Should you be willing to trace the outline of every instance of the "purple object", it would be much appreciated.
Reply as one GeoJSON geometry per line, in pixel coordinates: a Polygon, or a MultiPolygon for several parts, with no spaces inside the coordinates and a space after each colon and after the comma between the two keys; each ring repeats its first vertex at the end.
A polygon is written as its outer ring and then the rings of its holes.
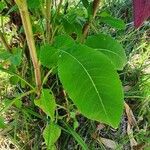
{"type": "Polygon", "coordinates": [[[143,23],[143,22],[149,18],[150,16],[150,0],[133,0],[134,17],[134,24],[136,28],[140,27],[143,23]]]}

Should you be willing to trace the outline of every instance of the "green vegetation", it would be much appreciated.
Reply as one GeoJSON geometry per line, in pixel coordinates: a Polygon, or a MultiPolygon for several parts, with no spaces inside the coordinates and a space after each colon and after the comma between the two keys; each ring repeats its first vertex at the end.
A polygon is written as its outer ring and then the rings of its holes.
{"type": "MultiPolygon", "coordinates": [[[[0,3],[0,10],[1,14],[0,19],[0,88],[0,139],[6,138],[6,145],[11,141],[11,147],[21,150],[37,150],[41,149],[54,150],[58,149],[63,150],[78,150],[133,149],[149,149],[150,143],[150,89],[150,70],[149,66],[150,46],[148,41],[149,35],[148,30],[150,26],[147,22],[139,29],[134,29],[131,16],[132,8],[130,1],[124,1],[90,0],[67,1],[67,0],[54,1],[50,0],[8,0],[2,0],[0,3]]],[[[3,149],[4,140],[0,141],[0,149],[3,149]]]]}

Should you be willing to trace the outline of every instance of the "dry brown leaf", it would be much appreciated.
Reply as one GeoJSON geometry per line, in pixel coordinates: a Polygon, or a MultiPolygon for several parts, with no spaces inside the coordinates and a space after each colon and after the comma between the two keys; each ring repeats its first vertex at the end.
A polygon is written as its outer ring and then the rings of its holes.
{"type": "Polygon", "coordinates": [[[111,149],[114,150],[116,149],[118,144],[114,141],[109,139],[104,138],[100,138],[101,141],[106,147],[111,149]]]}
{"type": "Polygon", "coordinates": [[[125,92],[127,92],[131,90],[133,88],[129,85],[127,85],[123,87],[125,92]]]}
{"type": "Polygon", "coordinates": [[[100,123],[100,125],[99,123],[96,130],[99,131],[105,128],[105,125],[100,123]]]}
{"type": "MultiPolygon", "coordinates": [[[[140,143],[142,144],[138,144],[137,146],[133,146],[133,150],[146,150],[145,148],[146,148],[144,143],[140,143]]],[[[150,146],[149,149],[146,149],[149,150],[150,148],[150,146]]]]}
{"type": "Polygon", "coordinates": [[[132,126],[137,126],[137,123],[132,111],[128,104],[124,102],[125,109],[128,120],[129,124],[132,126]]]}
{"type": "Polygon", "coordinates": [[[129,122],[128,121],[127,129],[127,133],[129,137],[130,143],[130,145],[132,149],[138,145],[138,144],[134,138],[133,133],[133,131],[129,122]]]}

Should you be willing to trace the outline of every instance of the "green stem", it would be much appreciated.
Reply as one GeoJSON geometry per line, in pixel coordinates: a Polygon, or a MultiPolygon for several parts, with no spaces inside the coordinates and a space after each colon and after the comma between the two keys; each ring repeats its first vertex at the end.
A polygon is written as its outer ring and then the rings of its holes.
{"type": "Polygon", "coordinates": [[[36,82],[37,92],[38,96],[40,96],[41,86],[41,76],[40,65],[38,61],[36,50],[35,44],[33,36],[32,28],[30,19],[28,10],[27,5],[27,1],[25,0],[15,0],[15,1],[19,8],[23,24],[28,45],[31,57],[34,69],[35,78],[36,82]]]}
{"type": "Polygon", "coordinates": [[[53,68],[50,70],[49,71],[45,76],[43,80],[42,85],[43,86],[47,80],[50,74],[52,73],[53,69],[53,68]]]}
{"type": "Polygon", "coordinates": [[[20,79],[21,80],[26,84],[32,89],[34,89],[34,87],[24,79],[19,75],[8,70],[1,67],[0,66],[0,70],[11,75],[13,75],[20,79]]]}
{"type": "Polygon", "coordinates": [[[30,90],[32,91],[29,91],[25,93],[24,93],[16,98],[12,100],[11,101],[6,107],[1,110],[0,111],[0,115],[7,110],[18,100],[30,94],[35,92],[35,90],[30,90]]]}
{"type": "Polygon", "coordinates": [[[143,99],[147,97],[140,96],[136,96],[132,95],[134,96],[125,96],[126,99],[132,99],[130,98],[135,99],[133,98],[138,99],[143,99]]]}
{"type": "Polygon", "coordinates": [[[50,32],[51,28],[50,26],[51,14],[51,4],[52,4],[51,0],[46,0],[46,35],[47,43],[51,42],[50,41],[51,35],[50,37],[51,32],[50,34],[51,30],[50,32]]]}

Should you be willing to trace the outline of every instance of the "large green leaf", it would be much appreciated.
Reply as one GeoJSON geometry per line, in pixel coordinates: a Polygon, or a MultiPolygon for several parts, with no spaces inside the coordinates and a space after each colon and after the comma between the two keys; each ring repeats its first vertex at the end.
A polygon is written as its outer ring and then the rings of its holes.
{"type": "Polygon", "coordinates": [[[40,99],[34,101],[35,105],[36,105],[42,109],[47,115],[51,117],[52,120],[54,120],[54,115],[56,107],[56,105],[54,97],[53,97],[51,93],[50,95],[50,90],[48,89],[43,89],[42,92],[40,99]]]}
{"type": "Polygon", "coordinates": [[[122,114],[123,108],[123,92],[120,80],[118,75],[113,66],[108,59],[104,54],[86,46],[82,45],[77,45],[65,51],[61,51],[59,60],[58,65],[59,76],[62,83],[65,89],[68,93],[70,97],[81,112],[82,114],[91,119],[99,121],[110,125],[113,127],[117,127],[119,123],[122,114]]]}
{"type": "Polygon", "coordinates": [[[59,126],[52,122],[49,123],[51,124],[48,124],[44,130],[43,135],[45,142],[47,146],[47,150],[55,150],[55,145],[54,145],[56,141],[57,141],[60,136],[61,132],[61,128],[60,130],[59,126]]]}
{"type": "Polygon", "coordinates": [[[125,65],[127,61],[125,52],[121,44],[111,37],[107,35],[103,34],[99,34],[97,35],[89,36],[86,41],[86,45],[88,45],[88,46],[98,50],[103,53],[108,57],[118,70],[122,70],[125,65]]]}

